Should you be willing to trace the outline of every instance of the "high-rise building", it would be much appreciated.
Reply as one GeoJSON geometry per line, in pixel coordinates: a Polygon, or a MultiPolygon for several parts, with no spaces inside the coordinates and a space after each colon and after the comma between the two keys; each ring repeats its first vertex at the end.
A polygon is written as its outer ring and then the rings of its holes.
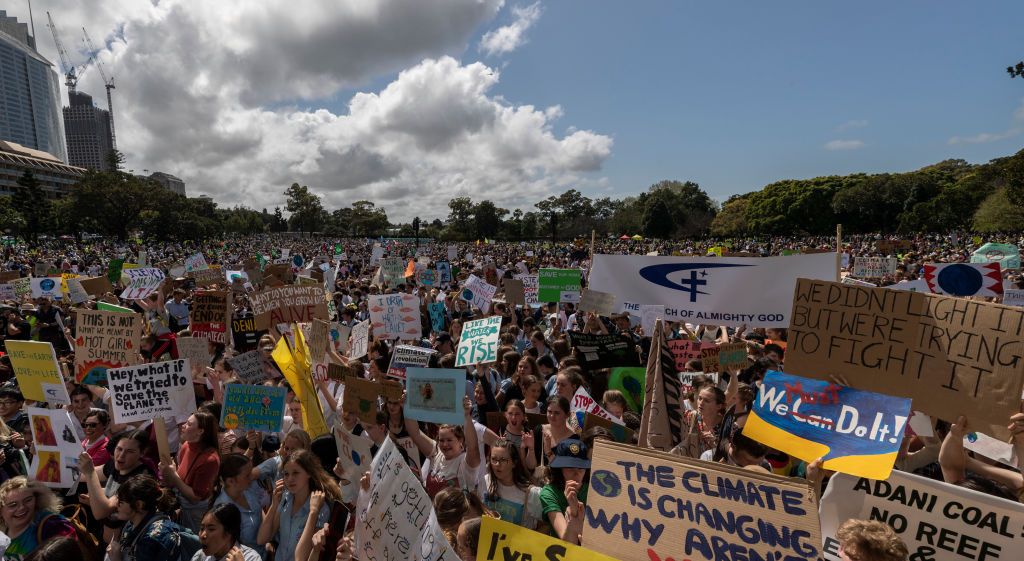
{"type": "Polygon", "coordinates": [[[177,177],[167,173],[157,171],[147,177],[143,176],[140,176],[158,183],[166,189],[181,195],[186,195],[184,181],[177,177]]]}
{"type": "Polygon", "coordinates": [[[0,140],[9,140],[31,149],[39,150],[54,155],[64,163],[68,161],[60,102],[60,81],[52,63],[35,51],[35,38],[30,36],[26,25],[7,15],[5,11],[0,10],[0,140]]]}
{"type": "Polygon", "coordinates": [[[109,111],[95,107],[91,96],[83,92],[69,93],[70,107],[63,107],[64,125],[66,134],[69,163],[74,166],[97,170],[109,170],[108,158],[113,146],[109,111]]]}

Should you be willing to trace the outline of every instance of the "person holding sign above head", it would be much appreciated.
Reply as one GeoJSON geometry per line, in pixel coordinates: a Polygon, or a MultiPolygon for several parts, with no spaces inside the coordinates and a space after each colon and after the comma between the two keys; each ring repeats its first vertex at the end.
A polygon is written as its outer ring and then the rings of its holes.
{"type": "Polygon", "coordinates": [[[164,483],[177,492],[182,510],[181,523],[187,528],[197,532],[208,505],[220,469],[219,444],[216,419],[210,413],[201,410],[190,416],[180,429],[182,443],[176,463],[168,456],[160,459],[160,468],[164,483]]]}
{"type": "MultiPolygon", "coordinates": [[[[941,446],[938,458],[944,480],[949,483],[1010,500],[1014,500],[1024,498],[1024,477],[1020,472],[991,465],[968,455],[964,445],[965,438],[970,432],[968,418],[959,415],[956,423],[951,426],[941,446]]],[[[1009,426],[1018,455],[1018,462],[1023,463],[1020,454],[1024,449],[1024,414],[1018,413],[1011,417],[1011,422],[1009,426]]]]}
{"type": "Polygon", "coordinates": [[[590,469],[591,465],[588,447],[582,441],[575,438],[569,438],[558,443],[554,451],[554,457],[551,462],[551,482],[542,489],[540,496],[542,512],[547,519],[556,537],[573,544],[579,544],[584,522],[585,505],[589,484],[590,469]]]}
{"type": "Polygon", "coordinates": [[[423,457],[429,458],[430,468],[425,483],[426,490],[431,499],[445,487],[453,487],[471,492],[475,491],[481,457],[477,433],[472,416],[472,403],[469,397],[463,397],[464,422],[462,426],[444,424],[440,426],[436,441],[432,440],[421,431],[416,420],[406,418],[405,422],[407,431],[423,457]]]}

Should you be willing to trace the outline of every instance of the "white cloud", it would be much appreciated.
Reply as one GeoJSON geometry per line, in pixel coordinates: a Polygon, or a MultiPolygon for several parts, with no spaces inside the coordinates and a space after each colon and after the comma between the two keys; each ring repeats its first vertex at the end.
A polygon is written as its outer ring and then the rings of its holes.
{"type": "MultiPolygon", "coordinates": [[[[259,209],[283,204],[283,190],[295,180],[322,195],[328,209],[366,198],[387,209],[390,218],[445,217],[449,198],[463,195],[490,200],[503,207],[529,206],[556,190],[601,183],[591,175],[610,155],[613,139],[580,126],[557,136],[551,125],[567,111],[560,106],[513,105],[490,93],[500,79],[498,71],[480,63],[463,64],[448,55],[461,53],[475,30],[495,17],[504,0],[434,0],[426,2],[350,0],[334,2],[331,10],[311,8],[319,2],[223,0],[163,0],[156,5],[135,0],[106,0],[86,10],[78,0],[61,0],[65,7],[51,6],[69,31],[84,23],[97,43],[110,43],[99,55],[118,82],[114,95],[119,150],[125,151],[130,168],[167,171],[184,179],[190,195],[208,194],[223,205],[245,205],[259,209]],[[324,100],[401,69],[397,77],[379,91],[351,94],[346,112],[324,109],[324,100]]],[[[78,85],[103,105],[103,87],[95,71],[87,71],[78,85]]],[[[44,54],[56,60],[51,39],[39,37],[44,54]]]]}
{"type": "Polygon", "coordinates": [[[867,120],[859,119],[854,120],[850,120],[841,124],[836,128],[836,132],[843,132],[847,130],[867,127],[869,123],[867,120]]]}
{"type": "Polygon", "coordinates": [[[864,147],[865,143],[860,140],[850,140],[836,139],[825,143],[824,148],[830,151],[855,150],[864,147]]]}
{"type": "Polygon", "coordinates": [[[1024,131],[1024,127],[1020,126],[1024,123],[1024,98],[1012,114],[1012,124],[1007,130],[995,133],[987,132],[980,133],[968,136],[952,136],[948,141],[948,145],[967,144],[978,144],[995,142],[1018,136],[1024,131]]]}
{"type": "Polygon", "coordinates": [[[486,33],[480,40],[479,50],[489,56],[504,54],[514,50],[526,42],[526,31],[539,19],[542,10],[539,1],[528,6],[511,8],[515,18],[512,23],[486,33]]]}

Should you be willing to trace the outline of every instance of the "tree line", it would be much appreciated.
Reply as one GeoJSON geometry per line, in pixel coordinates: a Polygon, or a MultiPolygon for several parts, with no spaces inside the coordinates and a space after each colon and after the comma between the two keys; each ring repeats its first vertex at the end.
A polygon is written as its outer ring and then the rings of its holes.
{"type": "Polygon", "coordinates": [[[537,202],[531,210],[501,208],[492,201],[458,197],[448,201],[448,216],[393,224],[384,209],[367,200],[356,201],[347,207],[329,210],[311,188],[294,183],[285,190],[286,207],[258,211],[241,206],[221,208],[208,197],[186,197],[163,188],[159,183],[122,171],[123,157],[114,152],[110,171],[89,171],[66,198],[48,199],[30,170],[22,174],[13,197],[0,197],[0,227],[7,233],[33,240],[42,234],[79,236],[87,232],[125,239],[138,230],[151,239],[198,240],[271,232],[314,232],[337,237],[419,237],[445,240],[524,239],[569,239],[589,236],[592,230],[601,236],[640,235],[651,238],[666,239],[712,235],[722,237],[793,234],[829,235],[840,222],[848,233],[884,232],[891,233],[944,232],[956,229],[983,232],[1024,230],[1024,151],[979,165],[960,160],[948,160],[906,173],[858,174],[778,181],[753,192],[733,196],[719,205],[696,182],[662,180],[635,196],[590,198],[574,188],[537,202]]]}

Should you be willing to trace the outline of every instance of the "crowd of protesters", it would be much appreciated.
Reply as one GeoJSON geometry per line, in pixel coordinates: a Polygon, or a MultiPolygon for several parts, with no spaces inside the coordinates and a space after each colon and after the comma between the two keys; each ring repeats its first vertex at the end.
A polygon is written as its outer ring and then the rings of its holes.
{"type": "MultiPolygon", "coordinates": [[[[113,258],[136,263],[142,251],[148,263],[169,273],[159,291],[144,300],[120,300],[118,278],[111,292],[78,304],[28,296],[0,303],[0,352],[8,340],[51,342],[66,371],[71,404],[66,406],[82,440],[77,488],[52,489],[26,476],[34,450],[24,398],[8,356],[0,357],[0,526],[9,560],[174,561],[190,557],[195,561],[303,561],[356,559],[350,528],[330,528],[333,509],[353,508],[367,481],[348,480],[339,460],[336,436],[370,439],[374,449],[393,439],[433,500],[438,522],[463,561],[475,559],[482,517],[493,516],[579,545],[583,531],[593,441],[611,437],[605,429],[582,430],[571,422],[570,400],[581,386],[630,429],[639,429],[641,411],[618,391],[607,389],[608,372],[584,368],[567,337],[571,331],[617,334],[634,345],[639,363],[646,363],[651,338],[627,313],[604,316],[577,311],[572,304],[545,303],[521,307],[498,301],[486,314],[458,296],[460,285],[471,273],[494,282],[543,267],[581,269],[585,281],[591,253],[680,255],[734,254],[764,256],[803,251],[835,251],[835,239],[794,237],[740,240],[663,241],[614,239],[570,242],[480,242],[455,244],[408,240],[340,240],[311,237],[261,236],[199,245],[55,239],[31,246],[12,240],[4,246],[0,270],[28,277],[40,266],[86,277],[105,276],[113,258]],[[403,399],[380,399],[374,424],[343,408],[343,383],[318,378],[315,383],[332,435],[308,434],[301,405],[289,387],[286,415],[281,432],[234,431],[221,426],[220,386],[239,381],[227,360],[243,350],[236,341],[209,344],[212,361],[194,368],[197,402],[193,413],[167,423],[169,454],[160,455],[153,421],[115,424],[107,388],[75,383],[73,374],[76,331],[74,308],[95,308],[97,300],[130,308],[147,319],[139,351],[145,363],[177,358],[176,337],[189,335],[189,309],[196,286],[186,275],[171,275],[172,269],[197,252],[225,270],[242,270],[245,260],[281,261],[282,249],[313,264],[320,255],[338,274],[331,290],[333,322],[349,327],[369,318],[368,297],[397,292],[417,295],[423,310],[422,336],[401,342],[435,350],[430,366],[452,368],[464,323],[497,314],[502,326],[496,362],[466,368],[474,398],[465,398],[463,423],[440,426],[403,417],[403,399]],[[373,254],[378,245],[386,256],[448,262],[450,245],[456,245],[452,282],[423,286],[413,275],[391,286],[381,281],[373,254]],[[426,305],[444,303],[444,330],[433,329],[426,305]],[[323,552],[331,532],[344,536],[330,552],[323,552]],[[502,413],[502,423],[488,425],[488,413],[502,413]]],[[[747,342],[748,367],[723,375],[720,382],[697,376],[685,401],[684,421],[693,437],[673,451],[679,455],[808,478],[820,485],[828,472],[746,438],[741,431],[760,380],[768,370],[785,371],[786,330],[673,323],[668,337],[747,342]]],[[[947,422],[938,421],[935,437],[905,437],[896,468],[1016,500],[1024,500],[1021,472],[965,451],[962,440],[969,422],[951,411],[947,422]]],[[[910,237],[856,236],[842,240],[842,251],[853,256],[898,256],[901,265],[881,285],[918,278],[924,262],[966,262],[980,241],[969,233],[910,237]],[[897,250],[879,250],[882,239],[906,242],[897,250]]],[[[907,548],[888,525],[850,519],[837,532],[845,560],[894,561],[908,558],[907,548]]],[[[346,366],[363,378],[383,380],[396,342],[373,338],[366,357],[350,358],[343,352],[328,352],[328,360],[346,366]]],[[[257,282],[233,294],[233,318],[253,316],[247,290],[263,289],[257,282]]],[[[1008,419],[1018,457],[1024,460],[1024,414],[1008,419]]],[[[257,349],[269,356],[282,334],[274,328],[258,334],[257,349]]],[[[1024,288],[1018,271],[1005,273],[1006,285],[1024,288]]],[[[1024,237],[1008,235],[984,239],[1020,245],[1024,237]]],[[[703,372],[699,358],[686,363],[685,372],[703,372]]],[[[278,374],[266,384],[289,386],[278,374]]]]}

